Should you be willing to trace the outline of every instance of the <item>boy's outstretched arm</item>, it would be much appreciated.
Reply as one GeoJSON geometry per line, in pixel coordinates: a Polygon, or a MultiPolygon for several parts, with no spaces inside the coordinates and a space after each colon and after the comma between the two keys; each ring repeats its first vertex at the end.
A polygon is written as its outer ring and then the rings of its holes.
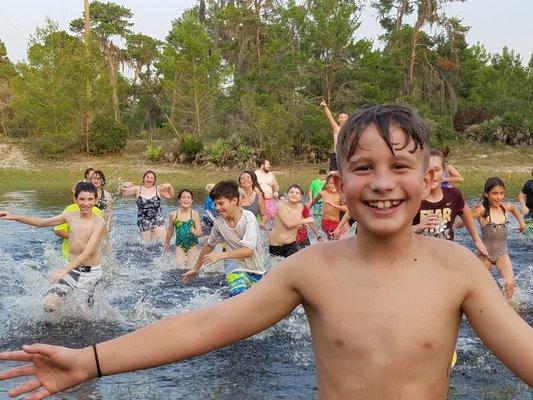
{"type": "Polygon", "coordinates": [[[471,253],[464,252],[463,259],[458,260],[465,268],[466,277],[468,284],[468,292],[462,304],[462,308],[469,320],[471,325],[485,345],[515,374],[529,386],[533,386],[533,330],[509,305],[500,292],[494,280],[490,274],[471,253]]]}
{"type": "Polygon", "coordinates": [[[0,211],[0,219],[15,221],[29,225],[40,227],[49,227],[58,225],[67,222],[63,214],[56,216],[48,218],[35,217],[31,216],[18,215],[12,214],[6,211],[0,211]]]}
{"type": "MultiPolygon", "coordinates": [[[[294,284],[297,280],[297,264],[292,260],[287,260],[275,268],[257,284],[246,292],[203,310],[181,314],[165,319],[121,337],[97,345],[98,358],[102,373],[108,375],[154,367],[203,354],[253,335],[273,325],[289,314],[302,300],[294,284]]],[[[35,398],[41,399],[59,391],[65,390],[97,376],[95,357],[91,347],[76,350],[46,345],[33,345],[20,351],[0,353],[0,360],[30,361],[29,364],[0,373],[0,380],[21,376],[29,376],[33,378],[19,390],[15,389],[9,393],[15,395],[35,391],[41,395],[35,398]]]]}

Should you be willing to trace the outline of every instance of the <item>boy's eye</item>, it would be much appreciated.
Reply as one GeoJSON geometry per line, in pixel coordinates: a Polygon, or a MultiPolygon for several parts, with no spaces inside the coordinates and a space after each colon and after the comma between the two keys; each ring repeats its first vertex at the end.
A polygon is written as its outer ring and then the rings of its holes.
{"type": "Polygon", "coordinates": [[[409,166],[405,164],[394,164],[393,167],[393,169],[398,170],[405,169],[409,168],[409,166]]]}
{"type": "Polygon", "coordinates": [[[353,167],[353,171],[358,172],[366,172],[371,170],[373,168],[369,165],[358,165],[360,166],[355,166],[353,167]]]}

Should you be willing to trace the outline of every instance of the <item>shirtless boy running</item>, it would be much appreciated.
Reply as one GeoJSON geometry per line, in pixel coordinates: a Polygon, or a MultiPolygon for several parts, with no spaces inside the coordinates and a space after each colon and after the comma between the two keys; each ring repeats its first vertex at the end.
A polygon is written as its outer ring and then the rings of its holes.
{"type": "Polygon", "coordinates": [[[63,213],[57,216],[49,218],[43,218],[12,214],[6,211],[0,211],[0,219],[9,220],[39,227],[49,227],[61,224],[68,223],[70,227],[68,246],[68,261],[64,267],[51,271],[46,278],[51,285],[45,296],[43,303],[45,311],[51,312],[56,310],[61,299],[65,298],[72,290],[79,290],[91,296],[95,285],[102,276],[100,261],[99,247],[105,222],[102,218],[94,214],[92,210],[97,200],[97,193],[96,188],[92,183],[80,182],[75,186],[74,201],[79,207],[79,212],[73,212],[63,213]]]}
{"type": "Polygon", "coordinates": [[[31,380],[9,391],[11,397],[32,391],[35,399],[41,399],[95,377],[148,368],[200,355],[253,335],[273,325],[288,315],[300,304],[304,307],[310,326],[315,354],[319,399],[447,399],[450,363],[463,313],[486,346],[512,371],[527,384],[533,385],[533,329],[514,312],[501,295],[493,279],[474,254],[458,244],[412,233],[411,224],[422,200],[429,192],[434,172],[428,168],[428,142],[427,129],[421,119],[409,109],[398,105],[378,105],[363,109],[351,117],[341,132],[337,149],[340,163],[335,182],[351,213],[358,220],[358,234],[345,239],[311,246],[284,260],[248,291],[205,309],[173,316],[121,337],[91,347],[72,349],[42,344],[25,346],[19,351],[0,353],[0,359],[23,361],[30,363],[0,373],[0,380],[29,375],[31,380]]]}

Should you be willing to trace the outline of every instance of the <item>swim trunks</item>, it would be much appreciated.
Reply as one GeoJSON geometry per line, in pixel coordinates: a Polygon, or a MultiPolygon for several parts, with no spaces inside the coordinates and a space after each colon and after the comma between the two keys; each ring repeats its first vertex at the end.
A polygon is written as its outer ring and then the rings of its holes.
{"type": "Polygon", "coordinates": [[[287,244],[281,245],[279,246],[269,245],[269,253],[274,256],[288,257],[295,253],[299,250],[295,240],[294,242],[287,244]]]}
{"type": "Polygon", "coordinates": [[[276,213],[277,207],[277,203],[275,199],[265,199],[266,213],[266,217],[269,218],[273,218],[276,213]]]}
{"type": "Polygon", "coordinates": [[[326,235],[328,240],[335,240],[333,233],[333,232],[337,227],[339,223],[339,221],[335,221],[326,219],[322,219],[321,222],[321,226],[323,230],[326,235]]]}
{"type": "Polygon", "coordinates": [[[244,271],[234,271],[226,276],[226,282],[229,288],[229,292],[230,298],[244,292],[260,280],[263,276],[263,274],[258,274],[250,272],[244,271]]]}
{"type": "Polygon", "coordinates": [[[301,250],[305,248],[306,247],[310,246],[311,244],[308,237],[306,239],[302,241],[297,243],[298,249],[299,250],[301,250]]]}
{"type": "Polygon", "coordinates": [[[52,284],[46,294],[55,294],[64,299],[68,294],[74,290],[77,290],[90,295],[94,290],[94,288],[102,276],[102,269],[100,265],[96,266],[80,266],[72,270],[66,275],[56,282],[52,284]]]}

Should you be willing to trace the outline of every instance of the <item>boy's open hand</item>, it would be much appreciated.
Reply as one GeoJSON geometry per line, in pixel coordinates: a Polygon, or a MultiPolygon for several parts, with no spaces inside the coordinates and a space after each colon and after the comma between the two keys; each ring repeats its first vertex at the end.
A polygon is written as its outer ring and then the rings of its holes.
{"type": "Polygon", "coordinates": [[[0,380],[3,380],[26,376],[33,378],[20,386],[10,390],[8,393],[10,397],[15,397],[28,392],[27,400],[41,400],[53,394],[75,386],[82,382],[91,378],[90,374],[87,370],[87,358],[82,356],[83,350],[72,349],[44,344],[36,344],[28,346],[23,346],[23,350],[0,353],[0,360],[11,361],[25,361],[30,363],[1,372],[0,373],[0,380]]]}
{"type": "Polygon", "coordinates": [[[323,108],[326,108],[327,106],[327,104],[325,100],[323,100],[320,102],[320,106],[323,108]]]}
{"type": "Polygon", "coordinates": [[[54,270],[48,273],[46,279],[49,284],[52,284],[58,281],[62,278],[66,276],[68,274],[62,269],[56,269],[58,270],[54,270]]]}
{"type": "Polygon", "coordinates": [[[3,210],[0,210],[0,218],[2,219],[9,220],[11,216],[12,215],[8,212],[3,210]]]}
{"type": "Polygon", "coordinates": [[[198,276],[198,271],[194,269],[191,269],[182,275],[182,283],[186,285],[190,283],[190,281],[198,276]]]}

